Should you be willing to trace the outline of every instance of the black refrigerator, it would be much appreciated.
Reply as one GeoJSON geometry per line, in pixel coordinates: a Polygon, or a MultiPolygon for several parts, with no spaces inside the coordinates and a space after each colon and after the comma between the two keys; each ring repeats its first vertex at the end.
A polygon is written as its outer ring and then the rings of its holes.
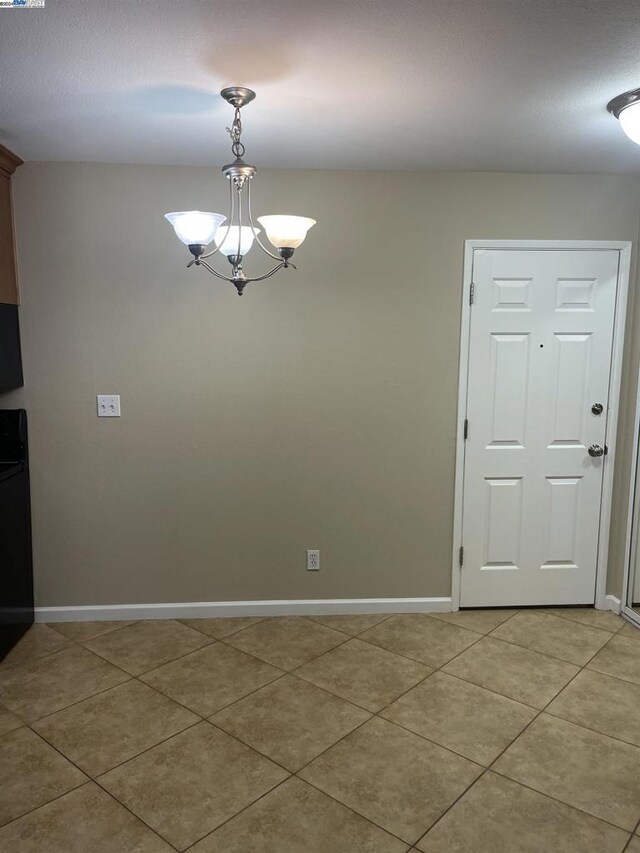
{"type": "Polygon", "coordinates": [[[27,416],[25,409],[0,410],[0,661],[34,622],[29,471],[28,456],[27,416]]]}

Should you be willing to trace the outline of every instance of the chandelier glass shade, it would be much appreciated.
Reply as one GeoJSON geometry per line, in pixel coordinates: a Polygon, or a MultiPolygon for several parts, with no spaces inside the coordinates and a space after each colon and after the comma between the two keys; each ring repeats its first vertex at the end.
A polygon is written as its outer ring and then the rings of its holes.
{"type": "Polygon", "coordinates": [[[165,214],[165,218],[173,225],[176,235],[186,245],[194,244],[207,246],[213,239],[220,224],[227,218],[221,214],[197,211],[185,211],[165,214]]]}
{"type": "Polygon", "coordinates": [[[227,214],[197,211],[168,212],[165,217],[173,227],[177,236],[189,249],[193,257],[188,266],[201,266],[215,276],[233,284],[240,296],[248,283],[266,280],[280,270],[295,267],[290,260],[295,251],[303,242],[309,229],[315,224],[315,220],[306,217],[287,215],[267,215],[258,218],[274,251],[264,244],[260,238],[261,230],[255,226],[251,205],[251,184],[257,169],[244,161],[245,147],[241,141],[242,128],[241,108],[255,98],[254,91],[241,87],[231,87],[222,90],[221,96],[236,109],[231,128],[227,128],[232,141],[231,150],[235,159],[221,169],[229,183],[229,209],[227,214]],[[244,259],[254,245],[277,263],[261,275],[248,277],[244,270],[244,259]],[[230,274],[226,275],[213,267],[207,260],[218,254],[225,256],[231,266],[230,274]],[[212,251],[206,249],[213,241],[216,245],[212,251]]]}
{"type": "Polygon", "coordinates": [[[636,89],[624,93],[612,99],[607,105],[607,110],[618,119],[625,134],[636,144],[640,144],[640,89],[636,89]]]}

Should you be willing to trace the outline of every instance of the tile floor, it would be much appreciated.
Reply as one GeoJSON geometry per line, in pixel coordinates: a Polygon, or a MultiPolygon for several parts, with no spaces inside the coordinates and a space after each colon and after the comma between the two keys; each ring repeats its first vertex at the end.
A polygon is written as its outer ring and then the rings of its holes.
{"type": "Polygon", "coordinates": [[[0,666],[0,853],[331,853],[548,853],[640,853],[640,633],[613,614],[586,609],[464,611],[455,614],[81,623],[34,626],[0,666]]]}

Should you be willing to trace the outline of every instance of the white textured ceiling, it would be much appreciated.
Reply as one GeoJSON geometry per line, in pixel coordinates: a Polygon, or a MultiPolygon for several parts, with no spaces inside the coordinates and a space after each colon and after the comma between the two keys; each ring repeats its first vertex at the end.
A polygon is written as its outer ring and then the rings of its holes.
{"type": "Polygon", "coordinates": [[[223,85],[242,84],[257,89],[258,99],[243,111],[248,160],[263,167],[541,171],[640,171],[640,148],[629,141],[604,107],[612,96],[640,85],[640,2],[636,0],[233,0],[47,0],[45,9],[0,9],[0,140],[26,159],[176,164],[220,164],[229,160],[226,127],[232,111],[216,94],[223,85]]]}

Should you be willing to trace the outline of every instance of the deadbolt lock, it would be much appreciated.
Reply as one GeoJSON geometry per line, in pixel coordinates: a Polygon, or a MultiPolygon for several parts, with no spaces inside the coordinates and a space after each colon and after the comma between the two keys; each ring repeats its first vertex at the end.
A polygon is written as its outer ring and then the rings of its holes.
{"type": "Polygon", "coordinates": [[[599,403],[594,403],[591,408],[591,410],[594,415],[598,415],[602,414],[603,410],[603,404],[599,403]]]}

